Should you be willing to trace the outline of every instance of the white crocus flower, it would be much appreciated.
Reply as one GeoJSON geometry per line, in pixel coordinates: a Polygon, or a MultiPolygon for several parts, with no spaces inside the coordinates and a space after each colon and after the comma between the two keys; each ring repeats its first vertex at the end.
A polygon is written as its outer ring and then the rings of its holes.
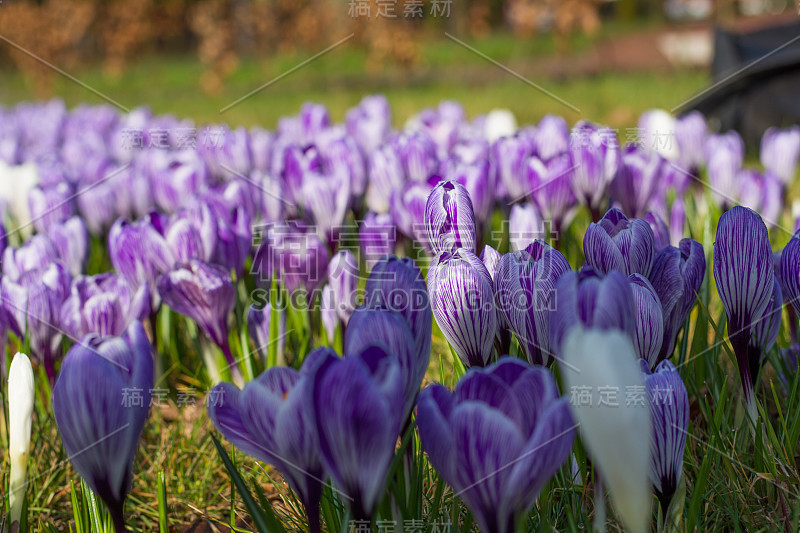
{"type": "Polygon", "coordinates": [[[640,140],[644,149],[649,152],[656,152],[668,160],[675,161],[679,155],[679,148],[675,137],[676,123],[675,117],[665,110],[659,109],[652,109],[645,112],[640,116],[638,124],[642,137],[640,140]]]}
{"type": "MultiPolygon", "coordinates": [[[[573,402],[572,409],[578,424],[583,443],[609,489],[619,516],[626,529],[634,533],[646,533],[651,515],[652,502],[649,480],[650,452],[649,441],[651,422],[644,382],[631,340],[623,332],[590,330],[576,327],[567,335],[563,348],[565,382],[569,391],[580,391],[586,401],[573,402]]],[[[603,498],[603,494],[597,494],[595,498],[603,498]]]]}
{"type": "Polygon", "coordinates": [[[30,190],[39,184],[39,174],[35,163],[27,163],[16,166],[8,166],[0,160],[0,199],[4,202],[11,214],[17,226],[26,229],[23,233],[27,235],[31,233],[30,225],[31,217],[28,198],[30,190]]]}
{"type": "Polygon", "coordinates": [[[486,114],[484,129],[487,140],[491,143],[502,137],[513,135],[517,129],[517,122],[515,117],[511,111],[507,109],[495,109],[486,114]]]}
{"type": "Polygon", "coordinates": [[[8,384],[9,412],[9,455],[11,468],[9,484],[10,508],[10,515],[11,523],[20,521],[26,486],[26,474],[30,443],[32,417],[34,402],[34,381],[33,372],[30,361],[27,355],[18,352],[14,357],[9,369],[8,384]]]}

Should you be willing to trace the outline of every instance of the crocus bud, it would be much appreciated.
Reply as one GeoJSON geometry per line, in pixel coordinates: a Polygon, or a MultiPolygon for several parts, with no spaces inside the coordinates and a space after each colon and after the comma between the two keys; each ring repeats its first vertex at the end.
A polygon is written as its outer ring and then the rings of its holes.
{"type": "Polygon", "coordinates": [[[795,174],[800,153],[800,127],[796,126],[782,130],[773,128],[767,129],[761,139],[760,158],[765,168],[775,174],[783,184],[790,184],[795,174]]]}
{"type": "Polygon", "coordinates": [[[83,271],[88,260],[90,239],[88,230],[82,218],[75,216],[63,222],[54,224],[48,229],[48,234],[57,251],[61,260],[68,268],[73,276],[80,275],[83,271]]]}
{"type": "Polygon", "coordinates": [[[361,251],[370,270],[379,259],[394,252],[397,236],[396,226],[393,222],[392,217],[389,213],[379,214],[370,211],[366,214],[359,227],[359,238],[361,251]]]}
{"type": "Polygon", "coordinates": [[[45,235],[35,234],[22,245],[18,248],[5,248],[2,261],[3,279],[7,278],[14,281],[18,280],[24,273],[41,268],[58,259],[59,255],[58,250],[50,238],[45,235]]]}
{"type": "Polygon", "coordinates": [[[197,150],[184,150],[172,151],[156,150],[151,156],[151,161],[148,167],[148,172],[153,198],[159,209],[166,213],[174,213],[181,207],[186,205],[193,197],[207,189],[210,183],[209,169],[197,150]]]}
{"type": "Polygon", "coordinates": [[[569,127],[567,121],[562,117],[556,115],[546,114],[540,121],[536,127],[533,136],[536,148],[536,152],[541,160],[546,161],[567,151],[569,147],[569,127]]]}
{"type": "Polygon", "coordinates": [[[651,109],[641,114],[638,123],[638,128],[642,133],[642,147],[648,154],[658,154],[668,160],[672,161],[677,159],[679,152],[679,146],[675,140],[676,120],[669,112],[661,109],[651,109]]]}
{"type": "Polygon", "coordinates": [[[648,223],[640,219],[628,219],[619,209],[610,209],[599,223],[591,223],[584,236],[584,251],[587,264],[595,268],[602,273],[607,273],[613,270],[618,270],[626,275],[637,273],[648,276],[652,268],[655,250],[655,240],[653,232],[648,223]]]}
{"type": "Polygon", "coordinates": [[[662,249],[670,245],[670,231],[663,219],[656,213],[652,211],[648,211],[644,216],[643,219],[649,224],[654,235],[654,249],[656,253],[662,249]]]}
{"type": "Polygon", "coordinates": [[[400,232],[416,242],[421,243],[426,250],[430,248],[429,240],[426,236],[426,220],[425,215],[426,203],[433,190],[433,186],[426,182],[408,182],[392,194],[390,202],[390,215],[397,228],[400,232]]]}
{"type": "Polygon", "coordinates": [[[365,155],[369,155],[385,141],[391,131],[391,110],[385,96],[381,95],[365,96],[358,105],[348,111],[345,120],[348,133],[354,138],[365,155]]]}
{"type": "Polygon", "coordinates": [[[530,363],[549,365],[553,361],[550,332],[550,312],[557,307],[561,297],[554,289],[559,278],[570,270],[569,264],[562,254],[542,241],[536,240],[526,249],[503,255],[494,282],[494,288],[498,309],[502,312],[506,324],[516,336],[530,363]]]}
{"type": "Polygon", "coordinates": [[[552,351],[561,358],[563,352],[563,343],[570,331],[576,327],[583,327],[601,330],[619,330],[625,333],[631,340],[635,338],[635,304],[632,290],[626,277],[616,270],[610,272],[604,276],[590,267],[577,272],[569,271],[564,273],[555,284],[553,291],[555,296],[550,308],[552,312],[550,319],[550,343],[552,351]]]}
{"type": "Polygon", "coordinates": [[[546,223],[542,218],[535,205],[528,203],[514,204],[511,208],[508,224],[509,230],[509,240],[512,251],[523,250],[537,240],[547,240],[550,236],[547,230],[546,223]]]}
{"type": "Polygon", "coordinates": [[[22,511],[27,484],[27,465],[29,456],[32,419],[34,404],[34,377],[30,361],[27,355],[18,352],[14,357],[9,368],[8,383],[8,400],[9,404],[8,415],[9,460],[10,468],[9,488],[10,524],[21,521],[22,511]]]}
{"type": "Polygon", "coordinates": [[[759,360],[753,360],[757,354],[752,354],[749,348],[754,320],[763,316],[769,304],[774,288],[773,260],[767,228],[759,215],[748,208],[737,206],[723,214],[720,218],[714,243],[713,270],[717,288],[728,318],[728,335],[737,360],[746,403],[751,420],[755,425],[758,415],[755,401],[754,388],[757,375],[750,369],[758,367],[759,360]]]}
{"type": "Polygon", "coordinates": [[[396,358],[379,346],[370,346],[362,353],[348,354],[344,358],[328,357],[313,369],[310,398],[323,466],[332,479],[335,486],[350,498],[346,502],[355,520],[370,520],[383,495],[386,478],[394,455],[397,438],[403,421],[401,410],[397,407],[403,404],[404,390],[401,370],[396,358]],[[348,398],[352,401],[342,403],[342,398],[348,398]]]}
{"type": "Polygon", "coordinates": [[[761,316],[755,318],[752,325],[750,342],[748,347],[751,376],[757,376],[761,366],[766,362],[766,354],[771,350],[778,338],[782,321],[782,312],[784,303],[783,296],[777,276],[775,276],[772,293],[767,306],[761,316]]]}
{"type": "Polygon", "coordinates": [[[616,134],[608,126],[598,126],[588,122],[581,121],[572,128],[570,142],[570,150],[575,167],[571,175],[573,187],[579,202],[589,207],[594,214],[599,214],[599,209],[609,187],[617,172],[620,165],[620,150],[616,134]]]}
{"type": "Polygon", "coordinates": [[[369,182],[365,200],[368,207],[378,213],[385,213],[389,211],[391,197],[393,192],[400,189],[405,182],[405,177],[401,159],[399,155],[391,144],[386,144],[373,151],[368,161],[369,175],[369,182]]]}
{"type": "Polygon", "coordinates": [[[661,505],[662,513],[665,516],[681,479],[683,467],[683,460],[689,421],[689,403],[687,391],[678,371],[670,361],[662,361],[652,373],[645,361],[641,360],[641,369],[644,376],[648,402],[652,423],[652,432],[650,442],[650,480],[661,505]]]}
{"type": "Polygon", "coordinates": [[[327,268],[329,257],[327,248],[310,227],[295,222],[272,225],[264,230],[263,240],[253,258],[251,273],[257,276],[260,283],[268,285],[274,274],[289,294],[304,289],[309,293],[320,287],[327,277],[327,268]]]}
{"type": "Polygon", "coordinates": [[[141,434],[148,414],[154,380],[153,369],[153,351],[140,322],[132,323],[123,336],[102,338],[91,335],[74,345],[66,355],[52,393],[54,415],[65,450],[74,468],[108,508],[116,531],[125,531],[123,506],[133,480],[133,463],[141,434]]]}
{"type": "Polygon", "coordinates": [[[355,257],[351,251],[347,250],[339,250],[332,258],[328,265],[328,280],[333,291],[335,307],[335,311],[344,325],[347,325],[349,319],[356,307],[356,290],[358,286],[359,274],[359,268],[355,257]]]}
{"type": "Polygon", "coordinates": [[[707,134],[707,127],[705,118],[700,111],[693,111],[678,118],[675,124],[675,140],[679,149],[678,166],[686,172],[696,174],[697,170],[704,161],[704,147],[707,134]]]}
{"type": "Polygon", "coordinates": [[[712,188],[712,194],[718,204],[724,208],[728,208],[736,202],[738,191],[736,176],[742,166],[744,155],[744,143],[740,135],[735,131],[730,131],[725,134],[711,135],[707,138],[704,150],[710,184],[712,188]]]}
{"type": "Polygon", "coordinates": [[[340,172],[330,175],[323,175],[315,173],[307,173],[304,177],[300,193],[305,202],[305,206],[315,225],[317,234],[322,240],[331,241],[335,238],[336,233],[343,223],[350,204],[350,184],[347,174],[340,172]]]}
{"type": "Polygon", "coordinates": [[[439,474],[467,504],[474,515],[481,531],[492,533],[511,533],[517,530],[517,522],[533,506],[540,491],[566,460],[572,447],[576,425],[571,415],[566,398],[560,397],[552,373],[541,367],[531,367],[514,358],[504,357],[488,368],[469,371],[459,382],[454,393],[437,384],[426,388],[419,397],[417,418],[422,446],[439,474]],[[515,413],[529,413],[532,417],[524,420],[515,413]]]}
{"type": "Polygon", "coordinates": [[[493,155],[497,170],[499,179],[503,184],[510,199],[514,200],[523,198],[529,194],[530,188],[526,171],[527,160],[534,154],[535,146],[533,138],[525,132],[518,132],[515,136],[499,138],[493,145],[493,155]]]}
{"type": "Polygon", "coordinates": [[[69,183],[61,181],[61,183],[43,188],[37,187],[31,189],[28,198],[29,209],[34,227],[38,233],[47,233],[50,227],[55,224],[66,220],[75,214],[75,207],[72,200],[74,193],[69,183]]]}
{"type": "Polygon", "coordinates": [[[697,300],[697,293],[700,289],[706,272],[706,261],[702,245],[689,238],[680,241],[679,247],[668,246],[659,251],[656,255],[649,279],[662,305],[664,324],[663,339],[657,360],[651,363],[651,369],[661,361],[670,357],[673,353],[677,336],[697,300]]]}
{"type": "Polygon", "coordinates": [[[515,117],[512,112],[507,109],[495,109],[487,113],[484,124],[484,132],[487,139],[491,144],[501,137],[513,135],[517,128],[517,122],[515,117]]]}
{"type": "Polygon", "coordinates": [[[456,157],[452,157],[442,163],[442,175],[463,185],[466,189],[471,199],[477,220],[483,223],[487,221],[495,204],[495,192],[493,171],[491,161],[486,157],[470,162],[460,160],[456,157]]]}
{"type": "Polygon", "coordinates": [[[784,206],[783,197],[784,184],[771,172],[760,173],[754,170],[745,169],[738,172],[737,179],[739,187],[738,196],[740,205],[751,208],[759,213],[764,221],[772,228],[776,225],[784,206]]]}
{"type": "Polygon", "coordinates": [[[666,164],[663,158],[656,152],[648,152],[634,145],[629,145],[622,151],[620,167],[611,185],[610,192],[612,196],[622,207],[622,211],[633,217],[642,217],[647,209],[651,198],[657,191],[662,168],[666,164]]]}
{"type": "Polygon", "coordinates": [[[542,219],[551,222],[554,233],[558,231],[570,222],[577,206],[577,200],[571,184],[571,174],[574,169],[570,153],[553,156],[545,162],[534,156],[528,160],[528,175],[530,182],[530,196],[541,214],[542,219]]]}
{"type": "MultiPolygon", "coordinates": [[[[563,369],[563,378],[569,391],[584,391],[591,396],[591,401],[573,402],[571,407],[587,452],[598,469],[612,496],[619,516],[626,529],[634,533],[647,532],[651,508],[648,474],[650,470],[651,454],[649,446],[642,444],[642,435],[651,435],[652,425],[647,402],[629,402],[618,398],[614,401],[604,400],[603,391],[616,391],[621,394],[636,390],[644,390],[645,384],[630,338],[621,332],[588,330],[578,326],[564,340],[563,356],[568,366],[563,369]]],[[[602,498],[603,494],[597,494],[595,498],[602,498]]]]}
{"type": "Polygon", "coordinates": [[[635,325],[634,346],[637,356],[647,361],[650,367],[654,367],[662,344],[664,325],[663,311],[660,300],[650,282],[640,274],[634,274],[628,277],[633,295],[635,310],[635,325]]]}
{"type": "Polygon", "coordinates": [[[462,185],[454,181],[445,181],[436,186],[428,198],[425,208],[425,223],[428,240],[435,255],[442,251],[453,252],[458,248],[464,248],[474,253],[476,246],[476,225],[472,202],[466,188],[462,185]]]}
{"type": "Polygon", "coordinates": [[[494,295],[492,278],[485,266],[472,251],[462,248],[456,248],[452,253],[445,251],[437,255],[428,272],[427,284],[432,303],[433,312],[439,327],[458,355],[466,366],[486,366],[493,355],[493,344],[497,329],[497,315],[494,303],[494,295]]]}

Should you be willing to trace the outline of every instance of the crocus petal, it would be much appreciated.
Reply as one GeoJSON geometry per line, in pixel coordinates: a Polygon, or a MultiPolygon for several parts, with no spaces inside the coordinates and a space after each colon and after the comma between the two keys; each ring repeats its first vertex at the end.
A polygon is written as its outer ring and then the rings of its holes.
{"type": "Polygon", "coordinates": [[[451,252],[458,248],[464,248],[475,253],[476,239],[476,227],[472,201],[465,187],[456,181],[446,181],[438,184],[428,198],[425,209],[425,223],[428,240],[435,254],[444,251],[451,252]]]}
{"type": "Polygon", "coordinates": [[[30,449],[30,442],[32,419],[34,404],[34,376],[30,361],[25,354],[17,353],[14,357],[9,368],[8,383],[9,418],[8,425],[10,474],[9,481],[9,489],[10,523],[19,522],[21,518],[23,503],[27,485],[27,466],[30,449]]]}
{"type": "Polygon", "coordinates": [[[664,325],[663,311],[659,298],[650,282],[643,276],[639,274],[633,274],[629,278],[635,305],[635,329],[634,346],[637,356],[647,361],[650,367],[654,367],[662,344],[664,325]]]}

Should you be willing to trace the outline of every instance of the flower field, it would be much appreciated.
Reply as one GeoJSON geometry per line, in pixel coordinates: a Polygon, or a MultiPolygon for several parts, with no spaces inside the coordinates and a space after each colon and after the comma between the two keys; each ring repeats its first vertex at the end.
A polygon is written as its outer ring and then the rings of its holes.
{"type": "Polygon", "coordinates": [[[0,524],[10,531],[406,531],[798,531],[800,519],[797,314],[800,309],[800,243],[795,180],[800,149],[800,126],[767,130],[758,146],[746,146],[737,132],[712,132],[703,115],[647,111],[627,130],[547,114],[536,124],[522,124],[506,109],[471,118],[457,101],[415,112],[400,129],[385,96],[367,96],[337,123],[324,105],[307,102],[295,116],[282,116],[275,130],[203,124],[139,107],[124,114],[107,105],[73,107],[56,100],[0,109],[0,199],[3,209],[0,327],[6,349],[1,359],[0,524]]]}

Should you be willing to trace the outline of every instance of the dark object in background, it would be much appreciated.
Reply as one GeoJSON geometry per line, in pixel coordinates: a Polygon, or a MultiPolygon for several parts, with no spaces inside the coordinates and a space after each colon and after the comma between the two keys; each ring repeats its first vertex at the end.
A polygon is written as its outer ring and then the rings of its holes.
{"type": "Polygon", "coordinates": [[[705,114],[714,129],[721,131],[735,129],[741,133],[748,147],[758,147],[764,130],[773,126],[785,126],[800,123],[800,23],[792,23],[739,34],[716,28],[714,43],[715,48],[712,66],[713,85],[680,107],[680,114],[696,109],[705,114]]]}

